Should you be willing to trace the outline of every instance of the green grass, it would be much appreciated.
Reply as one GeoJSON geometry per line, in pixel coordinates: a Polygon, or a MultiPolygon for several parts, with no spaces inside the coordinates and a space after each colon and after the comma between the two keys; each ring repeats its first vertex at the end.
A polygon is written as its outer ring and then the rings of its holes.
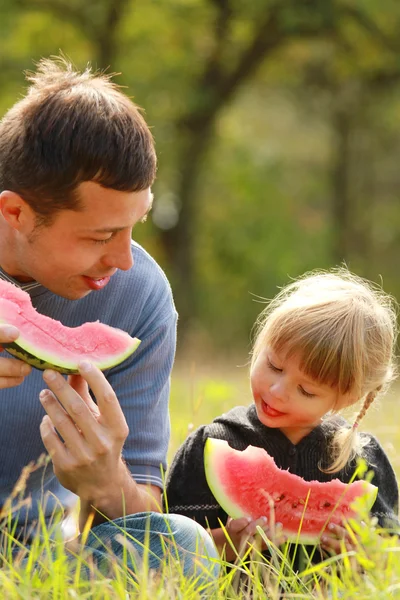
{"type": "Polygon", "coordinates": [[[183,576],[180,562],[176,559],[173,550],[158,573],[149,571],[145,557],[143,568],[134,575],[127,565],[131,553],[135,558],[135,553],[128,538],[116,529],[116,534],[124,540],[126,554],[121,564],[111,559],[107,573],[100,573],[79,550],[76,554],[78,563],[70,564],[63,546],[53,542],[42,528],[43,540],[34,544],[27,555],[22,550],[19,556],[13,557],[10,550],[3,553],[3,564],[0,573],[0,598],[46,599],[89,598],[95,600],[136,598],[141,600],[166,599],[181,599],[194,600],[198,598],[224,599],[269,598],[273,600],[293,598],[341,599],[370,598],[400,598],[400,568],[398,539],[379,535],[372,526],[359,529],[359,543],[356,552],[346,552],[328,559],[323,563],[313,566],[305,560],[302,572],[296,573],[292,570],[290,558],[285,547],[280,549],[270,546],[271,561],[266,563],[256,548],[250,546],[238,557],[234,568],[227,572],[221,559],[222,571],[218,581],[205,583],[200,579],[205,573],[200,569],[196,578],[187,579],[183,576]]]}
{"type": "MultiPolygon", "coordinates": [[[[400,598],[400,543],[397,537],[385,535],[378,531],[373,523],[359,529],[357,550],[332,557],[317,565],[313,565],[304,557],[302,572],[297,573],[292,570],[287,546],[276,548],[264,537],[266,543],[270,545],[271,560],[266,564],[256,547],[246,545],[237,557],[234,568],[227,570],[225,561],[221,559],[221,575],[215,583],[203,583],[201,568],[197,578],[186,579],[173,548],[158,573],[150,571],[145,557],[142,569],[135,573],[128,567],[130,555],[136,556],[129,538],[116,529],[125,550],[124,560],[120,564],[110,557],[107,573],[99,572],[79,547],[72,547],[76,559],[71,563],[63,544],[55,542],[52,533],[41,518],[41,531],[28,553],[14,542],[11,536],[3,535],[0,541],[0,554],[2,561],[0,572],[0,599],[91,599],[186,600],[209,598],[214,600],[265,599],[277,600],[310,598],[339,600],[400,598]]],[[[193,428],[210,421],[216,416],[238,404],[250,404],[247,367],[209,370],[178,365],[174,372],[171,399],[172,436],[170,457],[193,428]]],[[[396,422],[396,389],[390,396],[382,400],[378,410],[371,410],[362,428],[377,435],[391,459],[397,474],[400,475],[400,460],[396,455],[396,449],[400,449],[400,429],[396,422]]],[[[9,517],[6,511],[2,511],[3,524],[9,517]]],[[[15,494],[20,494],[23,481],[15,494]]]]}

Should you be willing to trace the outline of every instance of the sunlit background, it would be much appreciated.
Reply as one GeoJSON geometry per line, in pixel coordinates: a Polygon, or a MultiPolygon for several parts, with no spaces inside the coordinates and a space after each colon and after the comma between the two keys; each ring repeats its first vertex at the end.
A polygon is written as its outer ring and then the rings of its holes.
{"type": "MultiPolygon", "coordinates": [[[[248,402],[246,365],[252,325],[262,306],[261,299],[273,296],[280,285],[309,269],[331,267],[344,262],[355,272],[383,284],[384,289],[400,299],[399,257],[400,241],[400,166],[400,3],[387,0],[131,0],[2,0],[0,6],[0,115],[25,92],[24,70],[34,69],[34,60],[63,52],[81,69],[90,61],[93,67],[119,73],[116,79],[143,109],[154,134],[159,160],[158,178],[153,190],[156,200],[151,219],[134,230],[134,237],[154,255],[170,278],[180,316],[178,359],[172,399],[186,397],[188,410],[181,415],[183,430],[237,403],[248,402]]],[[[392,424],[382,426],[389,445],[397,434],[394,397],[384,406],[392,424]]],[[[176,415],[174,443],[181,441],[176,415]]]]}

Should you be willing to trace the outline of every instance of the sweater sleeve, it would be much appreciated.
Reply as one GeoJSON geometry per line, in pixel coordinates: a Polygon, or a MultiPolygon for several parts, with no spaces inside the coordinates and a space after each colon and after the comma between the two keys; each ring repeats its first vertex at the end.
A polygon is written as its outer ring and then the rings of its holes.
{"type": "Polygon", "coordinates": [[[204,527],[217,528],[221,526],[220,521],[225,524],[228,517],[215,499],[207,483],[204,468],[204,445],[207,438],[207,427],[203,426],[190,435],[179,449],[173,460],[167,476],[166,489],[166,499],[164,499],[164,506],[165,512],[181,514],[195,520],[204,527]]]}
{"type": "Polygon", "coordinates": [[[364,449],[364,453],[370,470],[373,471],[373,477],[371,483],[379,488],[376,500],[371,510],[371,515],[377,518],[379,526],[399,532],[400,528],[400,521],[398,516],[399,506],[399,492],[396,477],[392,466],[387,455],[375,437],[369,436],[370,440],[368,444],[364,449]]]}

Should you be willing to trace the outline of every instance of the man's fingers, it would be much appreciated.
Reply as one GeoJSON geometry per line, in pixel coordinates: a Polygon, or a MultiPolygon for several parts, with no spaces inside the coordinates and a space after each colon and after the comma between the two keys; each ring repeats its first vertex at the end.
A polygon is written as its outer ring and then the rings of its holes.
{"type": "Polygon", "coordinates": [[[15,327],[11,325],[5,324],[1,324],[0,327],[0,346],[2,342],[5,343],[15,341],[19,336],[19,330],[15,327]]]}
{"type": "MultiPolygon", "coordinates": [[[[11,358],[0,358],[0,387],[2,389],[18,385],[22,382],[24,377],[30,374],[32,367],[23,361],[11,358]]],[[[20,332],[16,327],[6,324],[0,324],[0,351],[4,350],[4,346],[2,344],[15,341],[19,336],[20,332]]]]}
{"type": "Polygon", "coordinates": [[[129,432],[124,415],[114,391],[109,383],[101,371],[89,362],[83,361],[79,366],[80,373],[88,383],[97,401],[97,404],[102,418],[102,422],[107,424],[107,426],[117,432],[119,436],[125,438],[129,432]]]}
{"type": "Polygon", "coordinates": [[[82,398],[86,400],[89,395],[90,398],[88,383],[78,374],[73,374],[68,376],[67,380],[69,384],[82,398]]]}
{"type": "MultiPolygon", "coordinates": [[[[90,463],[93,457],[91,448],[80,429],[59,402],[51,391],[46,389],[41,392],[39,396],[42,405],[50,419],[51,426],[54,432],[57,431],[61,436],[64,441],[66,449],[69,449],[71,456],[83,463],[90,463]]],[[[98,438],[94,436],[95,440],[92,446],[95,450],[100,444],[98,438]]],[[[88,414],[88,409],[80,399],[79,400],[85,409],[88,414]]]]}
{"type": "Polygon", "coordinates": [[[89,387],[85,379],[80,375],[78,374],[68,375],[68,383],[77,393],[84,401],[94,416],[98,417],[100,413],[99,408],[93,400],[91,396],[89,391],[89,387]]]}
{"type": "Polygon", "coordinates": [[[55,458],[59,460],[63,456],[65,455],[65,447],[64,445],[58,436],[49,416],[45,415],[42,420],[40,426],[40,432],[42,440],[47,452],[51,459],[55,458]]]}
{"type": "MultiPolygon", "coordinates": [[[[116,438],[126,440],[125,429],[121,431],[116,429],[108,422],[108,418],[101,414],[101,408],[96,409],[96,414],[59,373],[47,369],[42,376],[54,395],[54,399],[41,394],[40,399],[46,411],[50,416],[53,423],[57,430],[63,438],[67,446],[73,454],[77,455],[75,448],[76,444],[82,444],[84,439],[93,453],[103,454],[108,452],[110,446],[116,438]],[[110,438],[110,429],[112,433],[110,438]]],[[[80,445],[77,450],[85,458],[80,445]]],[[[125,419],[122,414],[123,422],[127,428],[125,419]]],[[[88,453],[90,451],[85,447],[88,453]]],[[[119,405],[117,401],[119,411],[119,405]]]]}
{"type": "Polygon", "coordinates": [[[6,388],[18,385],[23,382],[24,378],[31,373],[32,367],[22,361],[11,358],[0,358],[0,388],[6,388]]]}
{"type": "Polygon", "coordinates": [[[40,426],[40,432],[42,440],[47,452],[53,463],[54,471],[57,477],[57,472],[60,468],[67,470],[73,466],[74,462],[74,458],[60,439],[50,417],[46,414],[42,420],[40,426]]]}
{"type": "Polygon", "coordinates": [[[0,358],[0,376],[19,377],[24,377],[31,373],[32,367],[23,361],[11,358],[0,358]]]}
{"type": "Polygon", "coordinates": [[[83,463],[90,462],[92,456],[101,456],[108,455],[111,448],[122,446],[129,432],[126,421],[114,392],[102,373],[89,363],[89,368],[84,364],[82,371],[83,376],[96,398],[98,407],[88,397],[87,385],[78,379],[73,379],[73,384],[83,395],[83,399],[61,374],[51,370],[45,370],[43,374],[44,379],[53,394],[47,395],[44,390],[40,395],[40,399],[54,426],[62,437],[72,456],[80,458],[83,463]]]}
{"type": "Polygon", "coordinates": [[[98,448],[102,449],[103,444],[101,440],[101,428],[95,416],[86,403],[68,383],[61,374],[54,371],[45,370],[43,374],[43,378],[51,390],[43,390],[39,396],[43,407],[49,415],[53,424],[64,440],[66,445],[75,453],[75,448],[82,452],[83,437],[94,449],[98,448]]]}
{"type": "Polygon", "coordinates": [[[6,389],[11,387],[15,387],[19,385],[24,382],[24,377],[0,377],[0,389],[6,389]]]}
{"type": "Polygon", "coordinates": [[[6,344],[6,343],[15,341],[19,336],[19,330],[15,327],[10,325],[4,324],[0,324],[0,351],[4,351],[4,346],[1,344],[6,344]]]}

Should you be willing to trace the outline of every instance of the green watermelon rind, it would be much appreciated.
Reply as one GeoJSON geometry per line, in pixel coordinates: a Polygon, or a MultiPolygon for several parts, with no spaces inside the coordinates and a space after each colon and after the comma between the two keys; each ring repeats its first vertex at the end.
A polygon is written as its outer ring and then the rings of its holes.
{"type": "MultiPolygon", "coordinates": [[[[16,358],[20,359],[37,369],[41,370],[50,369],[55,370],[63,374],[79,374],[78,362],[66,360],[59,360],[57,356],[45,351],[41,348],[33,348],[24,338],[22,333],[16,341],[6,344],[2,342],[2,347],[10,354],[16,358]]],[[[102,371],[118,365],[128,358],[137,348],[141,342],[138,338],[131,338],[135,343],[130,346],[126,352],[115,355],[110,355],[109,359],[99,360],[88,355],[83,356],[82,359],[89,360],[102,371]]]]}
{"type": "MultiPolygon", "coordinates": [[[[227,494],[216,473],[215,464],[218,457],[218,446],[224,444],[234,452],[239,452],[229,446],[228,441],[211,438],[208,438],[205,443],[204,450],[204,463],[206,479],[209,487],[214,496],[223,509],[231,518],[236,519],[247,517],[246,511],[231,499],[227,494]]],[[[378,488],[372,484],[365,481],[365,494],[356,498],[349,506],[356,511],[360,507],[359,502],[363,502],[363,506],[368,512],[374,504],[378,492],[378,488]]],[[[286,531],[283,523],[283,533],[286,537],[288,541],[306,544],[315,545],[319,543],[321,535],[311,535],[301,530],[294,534],[293,531],[286,531]]],[[[328,523],[330,515],[333,511],[327,509],[326,523],[328,523]]],[[[276,490],[280,492],[284,492],[284,490],[276,490]]]]}
{"type": "Polygon", "coordinates": [[[0,279],[0,324],[13,325],[19,329],[20,335],[15,341],[6,343],[2,342],[1,347],[13,356],[26,362],[36,368],[42,370],[49,368],[65,374],[79,373],[78,365],[83,359],[91,362],[101,370],[105,370],[119,365],[135,352],[140,343],[140,339],[134,338],[124,331],[100,322],[90,323],[85,323],[77,327],[68,327],[48,316],[39,314],[32,304],[31,298],[27,292],[10,282],[0,279]],[[79,341],[79,334],[82,340],[93,338],[93,331],[95,331],[94,345],[86,345],[79,341]],[[68,339],[72,342],[68,348],[68,339]],[[62,337],[57,336],[61,330],[62,337]],[[95,352],[97,346],[100,352],[95,352]]]}
{"type": "Polygon", "coordinates": [[[204,462],[206,479],[209,487],[214,496],[227,514],[234,519],[238,519],[247,516],[243,510],[234,502],[231,499],[226,493],[218,478],[215,474],[214,463],[214,445],[215,440],[212,438],[208,438],[205,443],[204,450],[204,462]]]}

